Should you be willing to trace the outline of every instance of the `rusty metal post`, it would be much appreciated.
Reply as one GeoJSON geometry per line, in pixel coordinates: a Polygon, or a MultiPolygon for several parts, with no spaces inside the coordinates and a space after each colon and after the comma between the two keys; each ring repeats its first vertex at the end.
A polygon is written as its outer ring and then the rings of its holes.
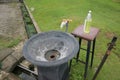
{"type": "Polygon", "coordinates": [[[109,43],[108,48],[100,64],[98,67],[98,68],[94,75],[92,80],[96,80],[96,78],[101,69],[105,62],[107,58],[110,54],[110,53],[113,48],[113,46],[114,46],[117,39],[117,37],[113,37],[112,41],[109,43]]]}

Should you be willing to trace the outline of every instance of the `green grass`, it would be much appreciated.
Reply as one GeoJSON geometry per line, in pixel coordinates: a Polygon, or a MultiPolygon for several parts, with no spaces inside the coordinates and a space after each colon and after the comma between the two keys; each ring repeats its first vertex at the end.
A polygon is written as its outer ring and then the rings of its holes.
{"type": "MultiPolygon", "coordinates": [[[[116,49],[111,52],[111,55],[110,55],[97,78],[97,80],[120,80],[120,75],[119,77],[120,71],[120,52],[119,54],[120,48],[120,1],[118,0],[25,0],[26,4],[30,7],[28,8],[34,7],[35,9],[32,13],[42,32],[54,30],[59,30],[64,31],[64,29],[61,30],[60,28],[60,24],[62,20],[67,18],[72,19],[72,22],[70,22],[69,27],[69,32],[71,32],[78,26],[84,23],[84,20],[89,10],[92,10],[92,17],[93,21],[92,22],[92,26],[96,27],[100,29],[100,32],[98,36],[97,37],[97,41],[96,45],[95,54],[94,64],[92,69],[89,69],[89,75],[87,76],[88,80],[91,80],[92,77],[102,58],[105,53],[107,46],[106,44],[111,41],[111,40],[113,36],[117,36],[118,38],[116,45],[116,49]]],[[[84,65],[80,63],[78,64],[75,63],[75,60],[72,65],[72,72],[71,70],[70,80],[82,80],[83,78],[84,69],[84,65]]],[[[81,58],[84,59],[85,57],[84,50],[81,55],[81,58]]],[[[84,47],[86,42],[84,42],[83,45],[84,47]]]]}
{"type": "Polygon", "coordinates": [[[1,41],[0,45],[0,49],[6,48],[10,48],[16,46],[21,40],[19,37],[15,38],[2,36],[0,34],[0,43],[1,41]]]}

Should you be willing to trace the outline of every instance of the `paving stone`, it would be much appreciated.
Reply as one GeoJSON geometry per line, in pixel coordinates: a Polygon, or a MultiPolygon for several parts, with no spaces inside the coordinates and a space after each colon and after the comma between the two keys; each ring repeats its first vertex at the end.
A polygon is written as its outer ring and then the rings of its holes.
{"type": "Polygon", "coordinates": [[[20,78],[12,73],[11,72],[5,80],[22,80],[20,78]]]}
{"type": "Polygon", "coordinates": [[[10,48],[6,48],[1,50],[0,51],[0,61],[1,61],[11,54],[14,50],[10,48]]]}
{"type": "Polygon", "coordinates": [[[18,2],[20,0],[0,0],[0,2],[18,2]]]}
{"type": "Polygon", "coordinates": [[[16,47],[15,46],[13,50],[15,50],[11,55],[19,61],[23,56],[22,51],[24,43],[25,42],[20,42],[16,47]]]}
{"type": "Polygon", "coordinates": [[[4,71],[1,71],[0,69],[0,80],[4,80],[9,74],[4,71]]]}
{"type": "Polygon", "coordinates": [[[17,63],[17,60],[11,55],[9,56],[3,60],[1,64],[2,64],[2,65],[1,69],[8,72],[12,71],[15,67],[17,63]]]}
{"type": "Polygon", "coordinates": [[[1,62],[2,66],[2,68],[1,66],[2,70],[8,71],[12,71],[19,62],[23,56],[22,53],[23,44],[25,43],[21,42],[17,45],[17,46],[13,48],[14,52],[12,53],[1,62]]]}
{"type": "Polygon", "coordinates": [[[0,70],[0,80],[22,80],[20,78],[12,73],[10,73],[0,70]]]}

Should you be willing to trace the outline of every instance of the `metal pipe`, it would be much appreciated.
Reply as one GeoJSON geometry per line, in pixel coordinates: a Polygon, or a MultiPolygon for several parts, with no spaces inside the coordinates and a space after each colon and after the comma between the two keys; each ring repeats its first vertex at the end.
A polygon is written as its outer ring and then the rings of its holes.
{"type": "Polygon", "coordinates": [[[111,44],[110,42],[107,50],[99,66],[98,67],[98,68],[94,75],[92,80],[96,80],[96,78],[98,74],[103,66],[107,58],[110,54],[110,53],[114,46],[117,39],[117,37],[113,37],[112,42],[111,40],[111,44]]]}

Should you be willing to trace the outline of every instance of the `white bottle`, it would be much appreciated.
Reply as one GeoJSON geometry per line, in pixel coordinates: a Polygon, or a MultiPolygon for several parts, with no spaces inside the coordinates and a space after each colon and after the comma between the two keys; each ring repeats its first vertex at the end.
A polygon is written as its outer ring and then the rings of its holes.
{"type": "Polygon", "coordinates": [[[84,32],[86,33],[90,33],[91,22],[92,22],[91,9],[88,13],[84,23],[84,32]]]}

